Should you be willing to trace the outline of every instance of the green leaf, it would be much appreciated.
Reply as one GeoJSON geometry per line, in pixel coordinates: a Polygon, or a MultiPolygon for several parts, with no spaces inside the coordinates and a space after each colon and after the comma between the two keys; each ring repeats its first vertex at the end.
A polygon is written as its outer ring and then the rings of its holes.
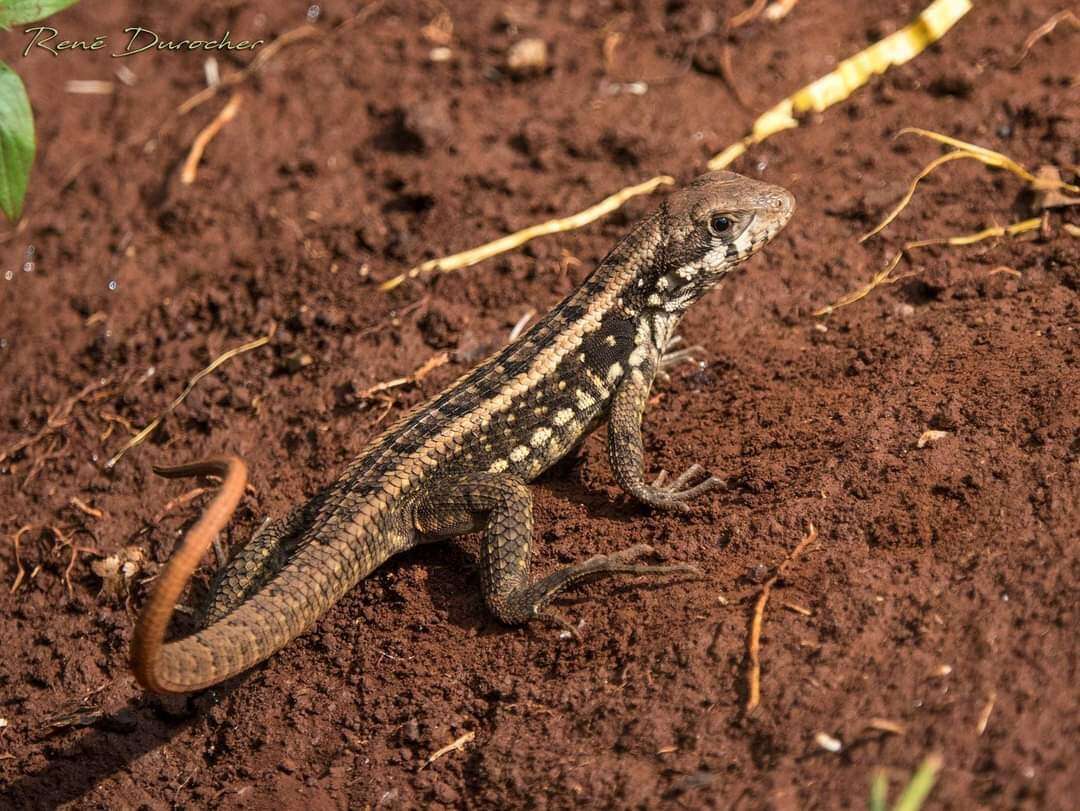
{"type": "Polygon", "coordinates": [[[888,779],[884,769],[877,769],[872,780],[871,787],[869,805],[869,811],[887,811],[888,779]]]}
{"type": "Polygon", "coordinates": [[[893,811],[920,811],[935,783],[937,776],[943,765],[943,761],[939,755],[933,754],[926,757],[893,807],[893,811]]]}
{"type": "Polygon", "coordinates": [[[9,28],[13,26],[40,20],[73,5],[78,0],[0,0],[0,28],[9,28]]]}
{"type": "Polygon", "coordinates": [[[12,221],[17,220],[21,213],[29,175],[35,152],[35,141],[31,107],[24,86],[18,75],[5,64],[0,61],[0,210],[12,221]]]}

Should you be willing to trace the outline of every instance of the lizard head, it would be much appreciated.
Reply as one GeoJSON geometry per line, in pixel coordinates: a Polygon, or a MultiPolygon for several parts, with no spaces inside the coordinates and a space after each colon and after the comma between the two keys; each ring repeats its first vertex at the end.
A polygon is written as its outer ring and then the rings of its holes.
{"type": "Polygon", "coordinates": [[[786,189],[728,172],[713,172],[701,176],[666,199],[653,219],[659,236],[655,260],[637,282],[638,302],[646,309],[679,314],[710,289],[725,275],[766,245],[785,225],[793,214],[795,199],[786,189]]]}

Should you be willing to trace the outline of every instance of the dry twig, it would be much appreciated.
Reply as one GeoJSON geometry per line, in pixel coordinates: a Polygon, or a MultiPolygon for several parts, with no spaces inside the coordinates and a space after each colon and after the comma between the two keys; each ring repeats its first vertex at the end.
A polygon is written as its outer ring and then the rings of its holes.
{"type": "Polygon", "coordinates": [[[1042,217],[1036,217],[1002,226],[993,226],[971,234],[932,238],[905,243],[904,250],[909,251],[913,249],[942,244],[958,246],[972,244],[989,238],[1014,236],[1039,229],[1042,224],[1042,217]]]}
{"type": "Polygon", "coordinates": [[[109,384],[110,379],[100,379],[85,386],[77,393],[66,400],[49,413],[44,426],[35,434],[17,441],[7,449],[0,453],[0,464],[18,452],[35,444],[45,437],[67,424],[74,406],[92,393],[104,387],[109,384]]]}
{"type": "Polygon", "coordinates": [[[518,338],[523,332],[532,319],[536,314],[536,309],[530,308],[527,312],[523,314],[513,327],[508,337],[508,342],[512,342],[518,338]]]}
{"type": "Polygon", "coordinates": [[[903,735],[905,732],[905,727],[901,724],[888,719],[875,717],[870,719],[867,723],[867,727],[877,731],[895,735],[903,735]]]}
{"type": "Polygon", "coordinates": [[[20,553],[20,545],[22,536],[33,529],[33,525],[25,525],[16,531],[12,539],[14,558],[17,570],[16,577],[9,590],[9,593],[15,593],[22,583],[26,575],[26,571],[22,563],[20,553]]]}
{"type": "MultiPolygon", "coordinates": [[[[1058,175],[1042,171],[1037,175],[1004,154],[939,133],[919,128],[909,127],[901,130],[897,135],[916,134],[955,148],[930,162],[919,172],[910,184],[905,195],[880,223],[860,238],[862,242],[879,233],[901,213],[911,200],[919,182],[944,163],[960,159],[974,159],[988,166],[1003,169],[1021,178],[1033,189],[1040,192],[1053,191],[1066,191],[1080,194],[1080,187],[1063,182],[1058,175]]],[[[973,234],[969,241],[974,242],[983,237],[973,234]]],[[[917,247],[931,242],[912,243],[911,247],[917,247]]],[[[949,244],[969,244],[966,242],[953,242],[949,244]]]]}
{"type": "Polygon", "coordinates": [[[1034,173],[1004,154],[939,133],[918,128],[905,128],[897,135],[917,134],[954,148],[930,162],[915,176],[901,200],[875,227],[860,238],[860,243],[879,233],[893,221],[910,202],[919,182],[945,163],[960,159],[974,159],[988,166],[1003,169],[1022,179],[1036,194],[1035,207],[1041,215],[1002,226],[993,226],[974,233],[909,241],[890,260],[886,267],[875,275],[868,284],[843,296],[836,302],[814,311],[814,315],[822,316],[862,299],[878,286],[893,283],[912,274],[892,276],[892,272],[903,257],[913,250],[934,245],[964,246],[997,237],[1009,237],[1048,228],[1047,209],[1076,205],[1080,200],[1066,196],[1063,192],[1080,193],[1080,187],[1064,182],[1056,167],[1044,166],[1034,173]]]}
{"type": "Polygon", "coordinates": [[[450,361],[449,353],[444,351],[431,357],[412,373],[406,376],[375,384],[362,392],[357,396],[361,399],[369,399],[376,394],[390,389],[397,388],[404,385],[421,381],[432,371],[450,361]]]}
{"type": "Polygon", "coordinates": [[[72,496],[69,500],[69,503],[78,510],[92,517],[100,519],[104,516],[104,512],[101,510],[93,507],[76,496],[72,496]]]}
{"type": "Polygon", "coordinates": [[[738,104],[746,110],[750,110],[750,105],[742,91],[742,83],[737,80],[734,73],[733,60],[733,49],[729,44],[725,43],[721,49],[720,66],[720,73],[722,78],[738,104]]]}
{"type": "Polygon", "coordinates": [[[222,90],[242,82],[265,66],[281,49],[293,43],[325,33],[313,25],[304,24],[286,32],[273,41],[258,49],[251,63],[241,70],[223,77],[219,83],[208,87],[190,97],[177,108],[177,113],[182,116],[214,97],[222,90]]]}
{"type": "Polygon", "coordinates": [[[995,706],[997,697],[996,691],[991,691],[986,703],[980,712],[976,727],[979,736],[984,734],[988,726],[989,720],[995,706]]]}
{"type": "Polygon", "coordinates": [[[213,120],[196,136],[183,167],[181,174],[181,182],[187,185],[192,184],[196,178],[198,165],[209,142],[219,133],[223,126],[234,118],[242,102],[243,96],[236,92],[213,120]]]}
{"type": "Polygon", "coordinates": [[[802,553],[817,537],[817,531],[811,521],[806,535],[778,567],[774,575],[766,581],[757,599],[749,636],[748,649],[750,664],[747,678],[748,682],[748,697],[745,711],[750,714],[760,703],[760,641],[765,608],[773,587],[802,553]]]}
{"type": "Polygon", "coordinates": [[[159,512],[152,519],[152,524],[158,524],[165,516],[178,507],[185,505],[212,489],[205,487],[196,487],[179,496],[169,500],[159,512]]]}
{"type": "MultiPolygon", "coordinates": [[[[177,114],[182,116],[214,97],[221,90],[231,87],[244,81],[259,71],[283,49],[292,44],[317,37],[328,37],[325,30],[311,24],[303,24],[286,32],[271,42],[259,48],[253,60],[243,70],[223,76],[218,83],[208,87],[190,97],[177,108],[177,114]]],[[[364,21],[383,6],[383,0],[374,0],[360,10],[357,14],[341,23],[333,29],[331,36],[364,21]]]]}
{"type": "Polygon", "coordinates": [[[825,316],[842,307],[847,306],[860,300],[866,296],[876,288],[881,285],[894,283],[903,277],[892,277],[891,274],[903,257],[903,251],[898,251],[890,260],[884,269],[876,273],[872,279],[864,286],[844,295],[834,303],[821,308],[812,313],[816,316],[825,316]]]}
{"type": "Polygon", "coordinates": [[[741,27],[754,21],[765,9],[767,0],[754,0],[751,5],[742,11],[730,17],[727,22],[729,29],[735,29],[741,27]]]}
{"type": "Polygon", "coordinates": [[[148,438],[167,416],[173,412],[186,398],[201,379],[210,374],[226,361],[238,355],[255,349],[267,344],[270,340],[274,332],[273,327],[269,334],[224,352],[216,358],[206,367],[194,375],[188,382],[185,388],[175,400],[151,422],[125,443],[117,453],[105,463],[106,470],[112,468],[127,451],[139,445],[148,438]]]}
{"type": "MultiPolygon", "coordinates": [[[[896,276],[891,275],[898,264],[911,250],[939,244],[956,245],[969,245],[992,237],[1009,237],[1040,229],[1043,219],[1036,217],[1005,226],[995,226],[970,234],[913,241],[904,244],[901,250],[896,252],[883,270],[879,271],[867,284],[843,296],[835,302],[812,312],[814,316],[825,316],[840,308],[851,304],[863,298],[879,286],[895,283],[903,279],[916,275],[920,271],[913,271],[896,276]]],[[[1007,272],[1018,276],[1022,275],[1013,269],[998,267],[989,273],[1007,272]]]]}
{"type": "Polygon", "coordinates": [[[422,770],[440,758],[451,752],[461,749],[468,743],[475,739],[475,731],[470,731],[465,733],[449,744],[439,749],[429,756],[425,762],[421,765],[419,770],[422,770]]]}
{"type": "Polygon", "coordinates": [[[1021,53],[1013,64],[1013,68],[1017,66],[1024,60],[1035,43],[1052,32],[1060,23],[1068,22],[1074,27],[1080,29],[1080,19],[1072,10],[1063,10],[1053,15],[1045,22],[1032,31],[1024,41],[1021,53]]]}

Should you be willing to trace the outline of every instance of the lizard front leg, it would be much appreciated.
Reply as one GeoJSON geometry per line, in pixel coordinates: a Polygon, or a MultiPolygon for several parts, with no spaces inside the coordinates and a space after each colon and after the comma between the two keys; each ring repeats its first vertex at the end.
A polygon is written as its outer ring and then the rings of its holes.
{"type": "Polygon", "coordinates": [[[533,527],[531,493],[520,479],[492,474],[476,473],[436,481],[413,505],[413,524],[421,534],[438,537],[483,529],[484,536],[480,549],[482,587],[486,603],[493,614],[505,624],[519,624],[543,616],[563,626],[561,621],[541,610],[555,595],[576,582],[617,574],[640,575],[699,574],[699,570],[689,565],[641,565],[628,562],[651,552],[652,548],[643,543],[610,555],[599,555],[577,564],[559,569],[544,577],[534,580],[529,576],[533,527]]]}
{"type": "Polygon", "coordinates": [[[722,485],[721,480],[711,475],[699,465],[693,464],[672,482],[665,484],[666,474],[662,472],[651,486],[646,483],[644,477],[644,450],[641,435],[641,422],[650,389],[650,382],[642,372],[636,369],[619,386],[613,395],[608,427],[608,455],[616,480],[627,493],[643,503],[655,508],[683,512],[689,512],[688,501],[722,485]]]}

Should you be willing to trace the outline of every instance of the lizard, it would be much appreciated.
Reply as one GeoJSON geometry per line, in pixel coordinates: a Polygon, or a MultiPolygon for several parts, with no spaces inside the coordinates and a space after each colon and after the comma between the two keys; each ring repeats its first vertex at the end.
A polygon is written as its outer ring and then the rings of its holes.
{"type": "Polygon", "coordinates": [[[668,195],[651,214],[635,225],[574,291],[523,334],[428,401],[416,406],[370,443],[329,486],[279,520],[266,522],[215,576],[200,631],[166,643],[169,621],[183,590],[217,533],[227,524],[245,489],[246,465],[238,456],[226,456],[174,467],[154,467],[156,473],[169,477],[217,474],[224,480],[217,494],[158,575],[132,635],[130,659],[136,680],[146,689],[162,693],[186,693],[210,687],[263,661],[302,633],[361,580],[393,556],[418,545],[466,533],[480,532],[479,575],[486,606],[497,619],[511,626],[539,618],[561,621],[544,608],[555,595],[574,583],[612,575],[701,574],[693,565],[637,563],[655,550],[644,544],[587,559],[535,579],[530,572],[533,526],[530,482],[577,446],[606,419],[608,459],[618,485],[631,497],[653,509],[687,512],[691,501],[722,484],[695,463],[671,481],[646,479],[641,427],[653,380],[678,353],[668,353],[676,327],[687,308],[776,236],[794,213],[794,197],[783,188],[728,172],[711,172],[668,195]]]}

